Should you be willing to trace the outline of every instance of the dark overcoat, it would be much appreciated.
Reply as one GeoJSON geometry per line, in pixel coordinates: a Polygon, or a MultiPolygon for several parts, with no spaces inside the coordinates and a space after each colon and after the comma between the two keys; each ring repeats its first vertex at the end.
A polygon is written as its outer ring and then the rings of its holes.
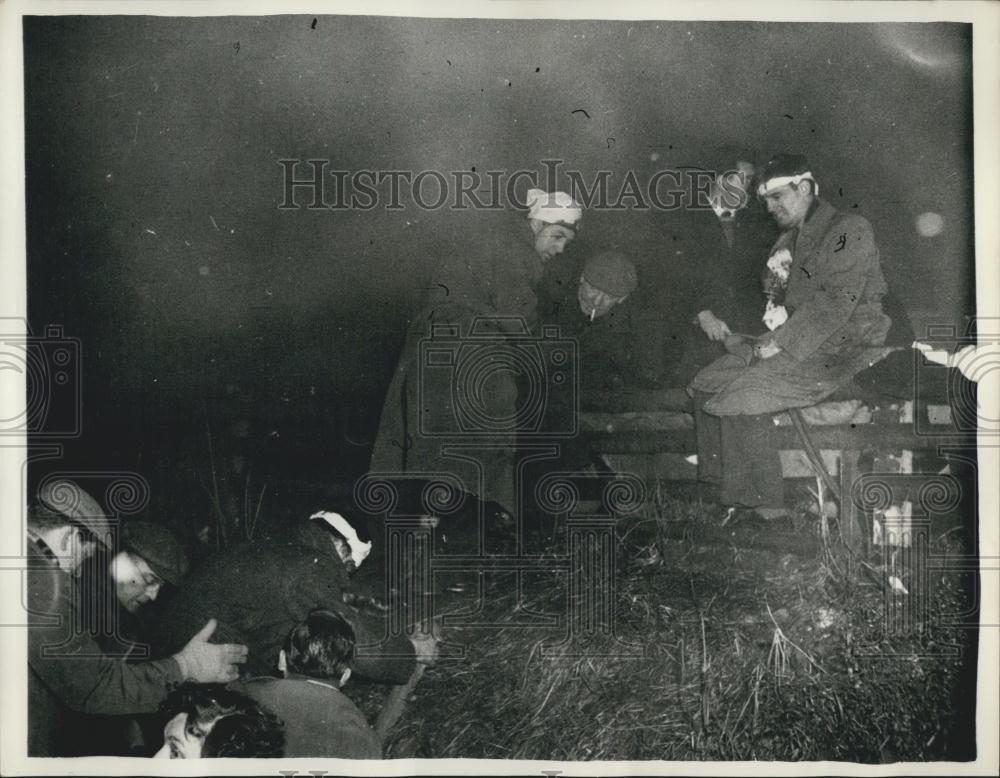
{"type": "Polygon", "coordinates": [[[732,332],[755,335],[765,331],[762,319],[765,303],[761,279],[761,273],[778,232],[772,220],[757,207],[751,206],[740,210],[728,226],[724,226],[711,208],[692,208],[668,216],[665,226],[663,263],[650,276],[648,285],[663,306],[672,308],[665,333],[668,358],[673,364],[668,366],[675,385],[687,385],[697,372],[726,352],[722,343],[709,340],[695,320],[699,312],[709,310],[728,325],[732,332]]]}
{"type": "Polygon", "coordinates": [[[513,373],[503,369],[515,339],[529,337],[536,324],[536,286],[542,274],[542,262],[535,250],[533,234],[524,215],[480,214],[465,241],[458,242],[431,275],[428,300],[419,314],[412,320],[384,403],[370,465],[372,472],[427,476],[443,473],[460,480],[465,491],[513,512],[516,508],[514,477],[515,447],[515,421],[506,426],[502,419],[513,419],[518,401],[518,385],[513,373]]]}
{"type": "Polygon", "coordinates": [[[154,648],[162,653],[173,653],[212,617],[219,622],[211,642],[246,644],[250,653],[243,672],[254,677],[276,672],[278,655],[290,631],[314,609],[331,609],[341,614],[354,628],[357,647],[354,669],[360,675],[386,683],[405,684],[415,666],[415,654],[411,642],[403,636],[389,636],[386,616],[348,606],[343,595],[350,590],[346,569],[329,544],[329,549],[306,543],[301,535],[288,540],[253,541],[235,545],[205,560],[163,604],[154,630],[154,648]]]}
{"type": "MultiPolygon", "coordinates": [[[[28,756],[63,756],[74,739],[69,730],[78,719],[76,714],[130,714],[154,712],[168,693],[183,681],[178,663],[173,659],[129,663],[105,655],[92,633],[83,628],[86,622],[78,611],[77,580],[61,569],[45,546],[29,538],[27,583],[28,629],[28,756]]],[[[183,647],[198,628],[191,630],[178,648],[183,647]]]]}
{"type": "Polygon", "coordinates": [[[259,677],[231,683],[230,688],[252,698],[279,717],[285,723],[285,742],[284,757],[289,758],[302,757],[352,759],[381,759],[381,744],[378,736],[352,701],[330,683],[305,676],[294,675],[288,678],[259,677]]]}

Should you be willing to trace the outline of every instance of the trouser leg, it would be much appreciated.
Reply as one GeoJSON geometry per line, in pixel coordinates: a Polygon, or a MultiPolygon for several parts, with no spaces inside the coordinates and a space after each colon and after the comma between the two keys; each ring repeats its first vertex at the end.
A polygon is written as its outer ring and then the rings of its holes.
{"type": "Polygon", "coordinates": [[[704,411],[704,403],[714,395],[709,393],[696,390],[692,390],[692,399],[694,407],[696,440],[698,461],[698,480],[707,483],[716,484],[720,482],[722,471],[721,463],[722,453],[721,425],[719,417],[710,415],[704,411]]]}
{"type": "Polygon", "coordinates": [[[724,504],[769,508],[784,508],[784,487],[779,456],[777,450],[768,447],[766,433],[772,422],[769,414],[759,416],[739,415],[718,417],[721,424],[722,452],[720,498],[724,504]]]}

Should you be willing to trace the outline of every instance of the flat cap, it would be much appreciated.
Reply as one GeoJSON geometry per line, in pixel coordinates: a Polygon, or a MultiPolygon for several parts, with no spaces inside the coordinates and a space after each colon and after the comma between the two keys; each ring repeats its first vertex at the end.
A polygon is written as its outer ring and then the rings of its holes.
{"type": "Polygon", "coordinates": [[[188,572],[189,565],[186,553],[173,533],[161,524],[145,521],[137,520],[128,522],[123,525],[121,545],[123,549],[140,557],[148,563],[153,572],[165,581],[178,586],[188,572]]]}
{"type": "Polygon", "coordinates": [[[621,298],[627,296],[637,288],[638,280],[635,267],[631,260],[621,252],[615,251],[606,251],[590,256],[584,266],[582,274],[584,279],[595,288],[613,297],[621,298]]]}
{"type": "Polygon", "coordinates": [[[94,498],[75,482],[67,478],[57,477],[44,482],[39,490],[38,498],[41,505],[89,531],[100,544],[107,548],[111,546],[111,527],[107,516],[94,498]]]}

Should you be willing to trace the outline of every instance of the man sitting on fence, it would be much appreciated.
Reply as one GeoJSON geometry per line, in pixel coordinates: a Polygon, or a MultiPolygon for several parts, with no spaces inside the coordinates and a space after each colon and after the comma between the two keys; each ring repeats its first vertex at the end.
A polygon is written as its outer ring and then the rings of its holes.
{"type": "Polygon", "coordinates": [[[767,263],[765,323],[771,332],[751,342],[731,346],[729,352],[698,373],[691,384],[699,428],[699,476],[720,484],[720,502],[731,507],[753,509],[767,519],[786,514],[778,451],[766,451],[766,432],[774,412],[813,405],[827,397],[857,373],[886,354],[883,345],[891,322],[880,303],[887,290],[871,225],[859,215],[840,212],[819,197],[818,186],[805,158],[799,155],[777,155],[764,166],[757,191],[781,230],[767,263]]]}

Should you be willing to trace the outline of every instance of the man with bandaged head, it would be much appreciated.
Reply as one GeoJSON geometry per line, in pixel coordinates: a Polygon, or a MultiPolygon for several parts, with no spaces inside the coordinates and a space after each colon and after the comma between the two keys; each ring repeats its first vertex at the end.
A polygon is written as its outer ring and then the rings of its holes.
{"type": "Polygon", "coordinates": [[[203,560],[162,604],[159,622],[154,630],[154,648],[161,652],[171,652],[192,624],[202,623],[207,613],[219,623],[216,638],[244,643],[251,648],[245,671],[252,676],[267,675],[274,671],[288,632],[317,608],[334,610],[352,626],[359,647],[351,666],[355,673],[375,681],[398,684],[406,683],[422,654],[434,649],[417,636],[389,635],[388,614],[356,591],[349,577],[367,555],[369,544],[362,542],[350,524],[339,513],[319,512],[276,537],[263,537],[231,546],[203,560]]]}
{"type": "Polygon", "coordinates": [[[705,480],[719,480],[721,503],[733,509],[748,508],[767,519],[786,514],[779,452],[766,449],[764,433],[776,412],[809,406],[823,400],[858,373],[887,354],[883,346],[891,322],[882,309],[882,298],[888,293],[871,224],[859,214],[841,212],[819,197],[819,187],[807,161],[802,155],[781,154],[771,159],[762,171],[757,192],[781,231],[768,259],[760,315],[769,332],[713,362],[697,374],[690,386],[694,395],[699,429],[699,475],[705,480]]]}
{"type": "Polygon", "coordinates": [[[500,212],[475,212],[444,256],[435,260],[424,306],[411,322],[383,407],[370,465],[370,471],[428,478],[443,473],[459,478],[464,491],[488,503],[493,514],[508,517],[516,510],[514,469],[519,393],[515,374],[505,367],[516,339],[534,337],[537,320],[537,289],[545,264],[558,258],[578,233],[583,209],[566,193],[529,189],[526,199],[527,213],[511,209],[500,212]],[[477,463],[447,455],[446,447],[453,443],[484,444],[473,453],[477,463]]]}

